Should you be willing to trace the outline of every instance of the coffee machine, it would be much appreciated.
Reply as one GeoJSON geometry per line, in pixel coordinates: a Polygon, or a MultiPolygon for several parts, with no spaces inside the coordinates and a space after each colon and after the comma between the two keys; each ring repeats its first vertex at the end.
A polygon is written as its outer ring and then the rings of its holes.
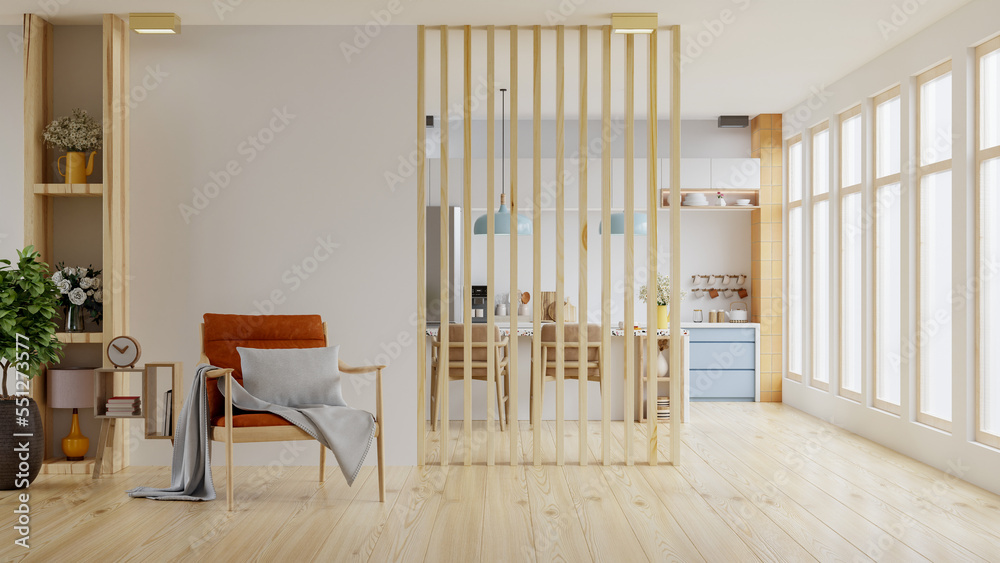
{"type": "Polygon", "coordinates": [[[471,315],[473,323],[485,323],[487,319],[487,307],[490,305],[487,303],[488,293],[487,285],[472,285],[471,290],[471,315]]]}

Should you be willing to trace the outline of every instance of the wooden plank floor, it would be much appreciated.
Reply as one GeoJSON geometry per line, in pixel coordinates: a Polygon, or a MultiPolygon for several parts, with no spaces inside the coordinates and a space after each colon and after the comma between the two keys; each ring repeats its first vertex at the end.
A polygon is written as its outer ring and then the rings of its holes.
{"type": "MultiPolygon", "coordinates": [[[[579,425],[566,422],[567,467],[554,467],[555,424],[542,423],[543,466],[461,466],[465,449],[471,446],[474,460],[485,460],[485,438],[464,445],[457,430],[444,451],[434,434],[428,451],[436,460],[447,454],[453,466],[394,467],[387,470],[387,503],[378,503],[377,476],[367,467],[350,488],[333,466],[324,485],[319,485],[314,467],[243,467],[236,470],[236,512],[226,513],[224,471],[214,472],[219,501],[207,503],[163,502],[127,498],[123,491],[140,484],[167,484],[169,469],[133,467],[97,482],[83,476],[41,475],[32,486],[30,550],[15,546],[12,526],[4,526],[1,561],[109,560],[168,561],[566,561],[991,561],[1000,560],[1000,497],[781,404],[693,404],[691,422],[683,426],[682,467],[613,464],[610,468],[594,464],[601,451],[599,423],[587,426],[590,467],[576,467],[579,425]]],[[[522,423],[520,462],[530,462],[532,432],[522,423]]],[[[497,435],[497,464],[510,453],[505,436],[497,435]]],[[[0,498],[10,519],[16,496],[0,490],[0,498]]],[[[613,451],[622,451],[623,424],[614,425],[613,451]]],[[[669,442],[660,438],[660,454],[669,454],[669,442]]],[[[637,444],[645,429],[637,426],[637,444]]]]}

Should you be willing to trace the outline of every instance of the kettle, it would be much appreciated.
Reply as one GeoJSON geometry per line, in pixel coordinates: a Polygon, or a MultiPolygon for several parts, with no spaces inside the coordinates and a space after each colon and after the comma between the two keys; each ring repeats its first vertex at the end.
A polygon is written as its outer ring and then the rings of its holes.
{"type": "Polygon", "coordinates": [[[93,168],[96,151],[91,151],[88,162],[85,152],[68,151],[65,156],[60,156],[57,160],[57,168],[59,173],[65,180],[66,184],[78,183],[82,184],[87,182],[87,176],[93,172],[93,168]],[[64,164],[65,172],[59,166],[59,164],[64,164]]]}
{"type": "Polygon", "coordinates": [[[728,322],[733,323],[748,323],[748,310],[746,304],[742,302],[735,302],[731,304],[730,310],[725,312],[728,322]],[[736,309],[737,304],[738,305],[743,307],[740,309],[736,309]]]}

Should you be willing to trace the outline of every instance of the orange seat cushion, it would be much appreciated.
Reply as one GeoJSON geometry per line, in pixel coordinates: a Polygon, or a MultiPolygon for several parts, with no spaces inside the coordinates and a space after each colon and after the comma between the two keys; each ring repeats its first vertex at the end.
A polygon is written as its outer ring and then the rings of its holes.
{"type": "MultiPolygon", "coordinates": [[[[242,386],[243,378],[238,347],[266,349],[314,348],[328,345],[320,315],[248,315],[204,314],[203,349],[210,364],[220,368],[234,368],[233,376],[242,386]]],[[[218,388],[216,380],[206,381],[209,418],[215,424],[224,414],[224,396],[218,388]]],[[[272,417],[282,422],[262,424],[246,424],[251,426],[288,425],[284,419],[270,414],[241,414],[237,416],[261,416],[272,417]]],[[[234,415],[234,427],[242,425],[236,421],[234,415]]]]}
{"type": "MultiPolygon", "coordinates": [[[[278,415],[268,413],[233,414],[233,428],[244,427],[288,426],[293,424],[278,415]]],[[[212,426],[225,427],[225,415],[212,419],[212,426]]]]}

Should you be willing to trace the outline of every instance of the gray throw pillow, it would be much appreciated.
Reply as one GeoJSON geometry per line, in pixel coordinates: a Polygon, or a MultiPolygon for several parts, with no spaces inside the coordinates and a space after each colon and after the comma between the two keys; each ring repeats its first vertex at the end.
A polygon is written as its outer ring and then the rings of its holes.
{"type": "Polygon", "coordinates": [[[346,406],[342,396],[338,346],[322,348],[280,349],[258,349],[238,347],[242,367],[244,388],[253,396],[264,401],[283,406],[296,407],[315,405],[346,406]]]}

